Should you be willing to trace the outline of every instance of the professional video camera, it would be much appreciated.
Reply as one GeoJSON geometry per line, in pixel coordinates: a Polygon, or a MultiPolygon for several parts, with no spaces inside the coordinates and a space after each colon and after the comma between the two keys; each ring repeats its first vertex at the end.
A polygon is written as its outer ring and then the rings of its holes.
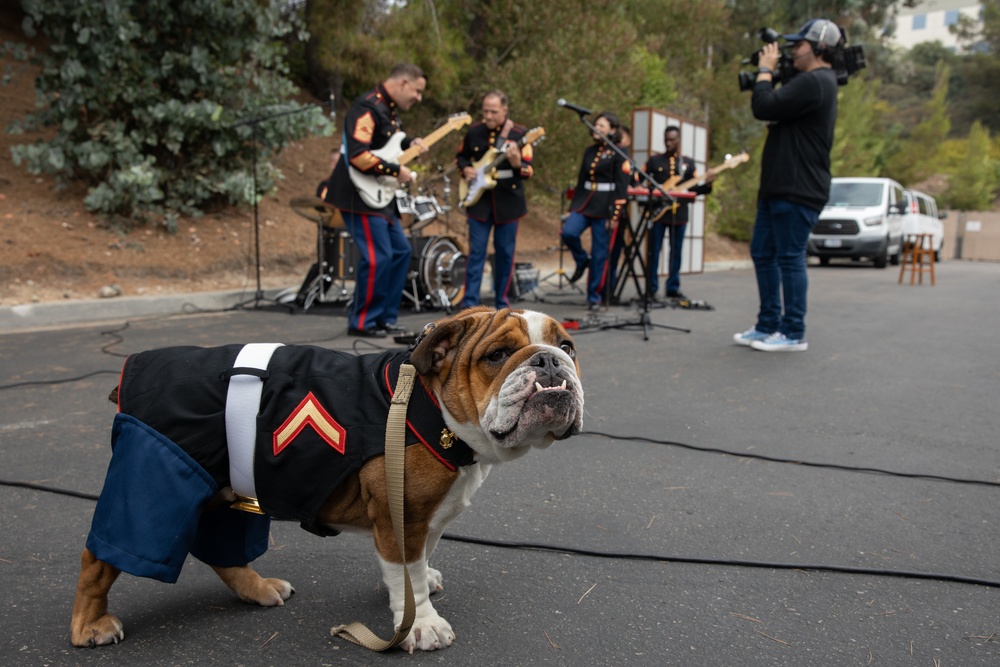
{"type": "MultiPolygon", "coordinates": [[[[836,72],[838,85],[846,85],[850,76],[867,65],[863,47],[859,45],[846,46],[846,36],[841,28],[836,46],[826,43],[831,50],[832,65],[836,72]]],[[[794,43],[787,41],[779,47],[779,59],[775,70],[772,74],[772,80],[775,85],[789,80],[798,73],[794,66],[791,50],[794,43]]],[[[755,85],[756,75],[749,72],[740,72],[738,76],[739,91],[751,91],[755,85]]],[[[758,32],[759,38],[766,44],[777,42],[782,36],[772,28],[761,28],[758,32]]],[[[741,62],[745,66],[758,66],[760,54],[759,50],[741,62]]],[[[804,25],[799,34],[806,35],[811,22],[804,25]]]]}

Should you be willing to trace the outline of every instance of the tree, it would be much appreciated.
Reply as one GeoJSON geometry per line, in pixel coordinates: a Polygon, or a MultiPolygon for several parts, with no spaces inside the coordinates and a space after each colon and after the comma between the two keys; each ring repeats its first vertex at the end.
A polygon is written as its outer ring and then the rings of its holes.
{"type": "Polygon", "coordinates": [[[831,152],[831,176],[876,176],[882,171],[887,147],[892,140],[892,133],[887,125],[893,109],[880,98],[880,82],[864,76],[853,77],[848,85],[840,88],[838,98],[838,114],[834,142],[831,152]]]}
{"type": "Polygon", "coordinates": [[[906,185],[923,180],[934,173],[938,165],[937,155],[939,145],[948,137],[951,125],[947,101],[950,69],[945,63],[939,63],[936,70],[935,85],[931,99],[923,105],[922,118],[904,139],[900,142],[898,151],[890,158],[886,169],[887,175],[906,185]]]}
{"type": "Polygon", "coordinates": [[[116,217],[120,224],[131,224],[131,220],[163,216],[168,227],[176,224],[177,214],[197,215],[206,207],[225,202],[251,202],[281,177],[269,159],[283,146],[312,132],[328,131],[329,125],[320,109],[286,101],[297,91],[287,76],[281,35],[295,34],[297,27],[281,16],[281,2],[193,0],[24,0],[27,33],[43,32],[51,42],[36,86],[40,110],[26,119],[20,129],[56,128],[52,138],[14,147],[13,158],[34,173],[53,173],[59,182],[81,178],[92,186],[85,201],[89,209],[116,217]],[[258,192],[254,193],[251,165],[257,163],[258,192]]]}
{"type": "Polygon", "coordinates": [[[991,157],[991,147],[990,132],[977,120],[972,125],[966,142],[967,148],[964,158],[950,176],[948,188],[944,194],[943,201],[947,207],[961,210],[983,210],[992,208],[994,198],[998,186],[997,161],[991,157]]]}

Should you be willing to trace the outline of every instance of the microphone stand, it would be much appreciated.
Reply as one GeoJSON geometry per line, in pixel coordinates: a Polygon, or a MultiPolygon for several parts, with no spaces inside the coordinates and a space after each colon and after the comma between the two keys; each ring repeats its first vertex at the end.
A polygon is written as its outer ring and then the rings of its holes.
{"type": "MultiPolygon", "coordinates": [[[[645,283],[641,297],[642,305],[637,322],[622,322],[614,324],[601,325],[601,329],[610,329],[623,330],[628,327],[641,326],[643,333],[643,339],[649,341],[649,328],[660,328],[673,330],[685,333],[690,333],[690,329],[654,323],[650,320],[650,271],[655,270],[651,267],[646,266],[644,271],[645,283]]],[[[631,156],[624,151],[608,137],[599,131],[586,117],[587,113],[580,110],[572,109],[578,113],[579,119],[590,131],[593,135],[597,135],[601,141],[629,163],[634,173],[638,173],[651,190],[658,190],[663,196],[665,203],[670,204],[676,203],[676,198],[671,195],[647,173],[641,169],[631,156]]],[[[608,285],[604,297],[606,307],[609,301],[612,286],[608,285]]],[[[637,244],[643,240],[634,236],[633,242],[637,244]]],[[[647,238],[647,261],[649,244],[647,238]]],[[[647,228],[644,234],[648,236],[647,228]]]]}
{"type": "Polygon", "coordinates": [[[265,299],[261,281],[261,271],[258,202],[259,197],[257,175],[257,156],[258,152],[257,135],[257,128],[260,123],[281,117],[293,115],[318,108],[314,105],[254,117],[239,121],[229,126],[234,128],[247,125],[251,127],[252,151],[253,212],[253,230],[255,253],[256,290],[253,298],[236,304],[232,309],[242,309],[253,303],[253,309],[260,309],[262,301],[270,301],[276,305],[280,305],[288,309],[289,313],[293,313],[295,309],[290,306],[270,299],[265,299]]]}

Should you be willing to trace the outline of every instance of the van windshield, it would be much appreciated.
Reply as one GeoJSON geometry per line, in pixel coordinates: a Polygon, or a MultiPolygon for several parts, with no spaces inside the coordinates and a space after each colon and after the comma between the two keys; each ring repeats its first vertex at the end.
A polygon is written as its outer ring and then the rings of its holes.
{"type": "Polygon", "coordinates": [[[877,206],[882,203],[883,185],[879,183],[832,182],[827,206],[877,206]]]}

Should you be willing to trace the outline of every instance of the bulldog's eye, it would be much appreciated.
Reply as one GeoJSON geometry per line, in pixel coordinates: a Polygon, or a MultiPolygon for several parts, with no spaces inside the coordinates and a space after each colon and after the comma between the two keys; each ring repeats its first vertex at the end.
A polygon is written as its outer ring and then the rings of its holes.
{"type": "Polygon", "coordinates": [[[575,348],[572,343],[566,341],[560,344],[560,349],[569,355],[572,360],[576,358],[575,348]]]}
{"type": "Polygon", "coordinates": [[[503,363],[510,355],[510,350],[503,348],[499,348],[489,353],[485,358],[488,361],[492,363],[503,363]]]}

